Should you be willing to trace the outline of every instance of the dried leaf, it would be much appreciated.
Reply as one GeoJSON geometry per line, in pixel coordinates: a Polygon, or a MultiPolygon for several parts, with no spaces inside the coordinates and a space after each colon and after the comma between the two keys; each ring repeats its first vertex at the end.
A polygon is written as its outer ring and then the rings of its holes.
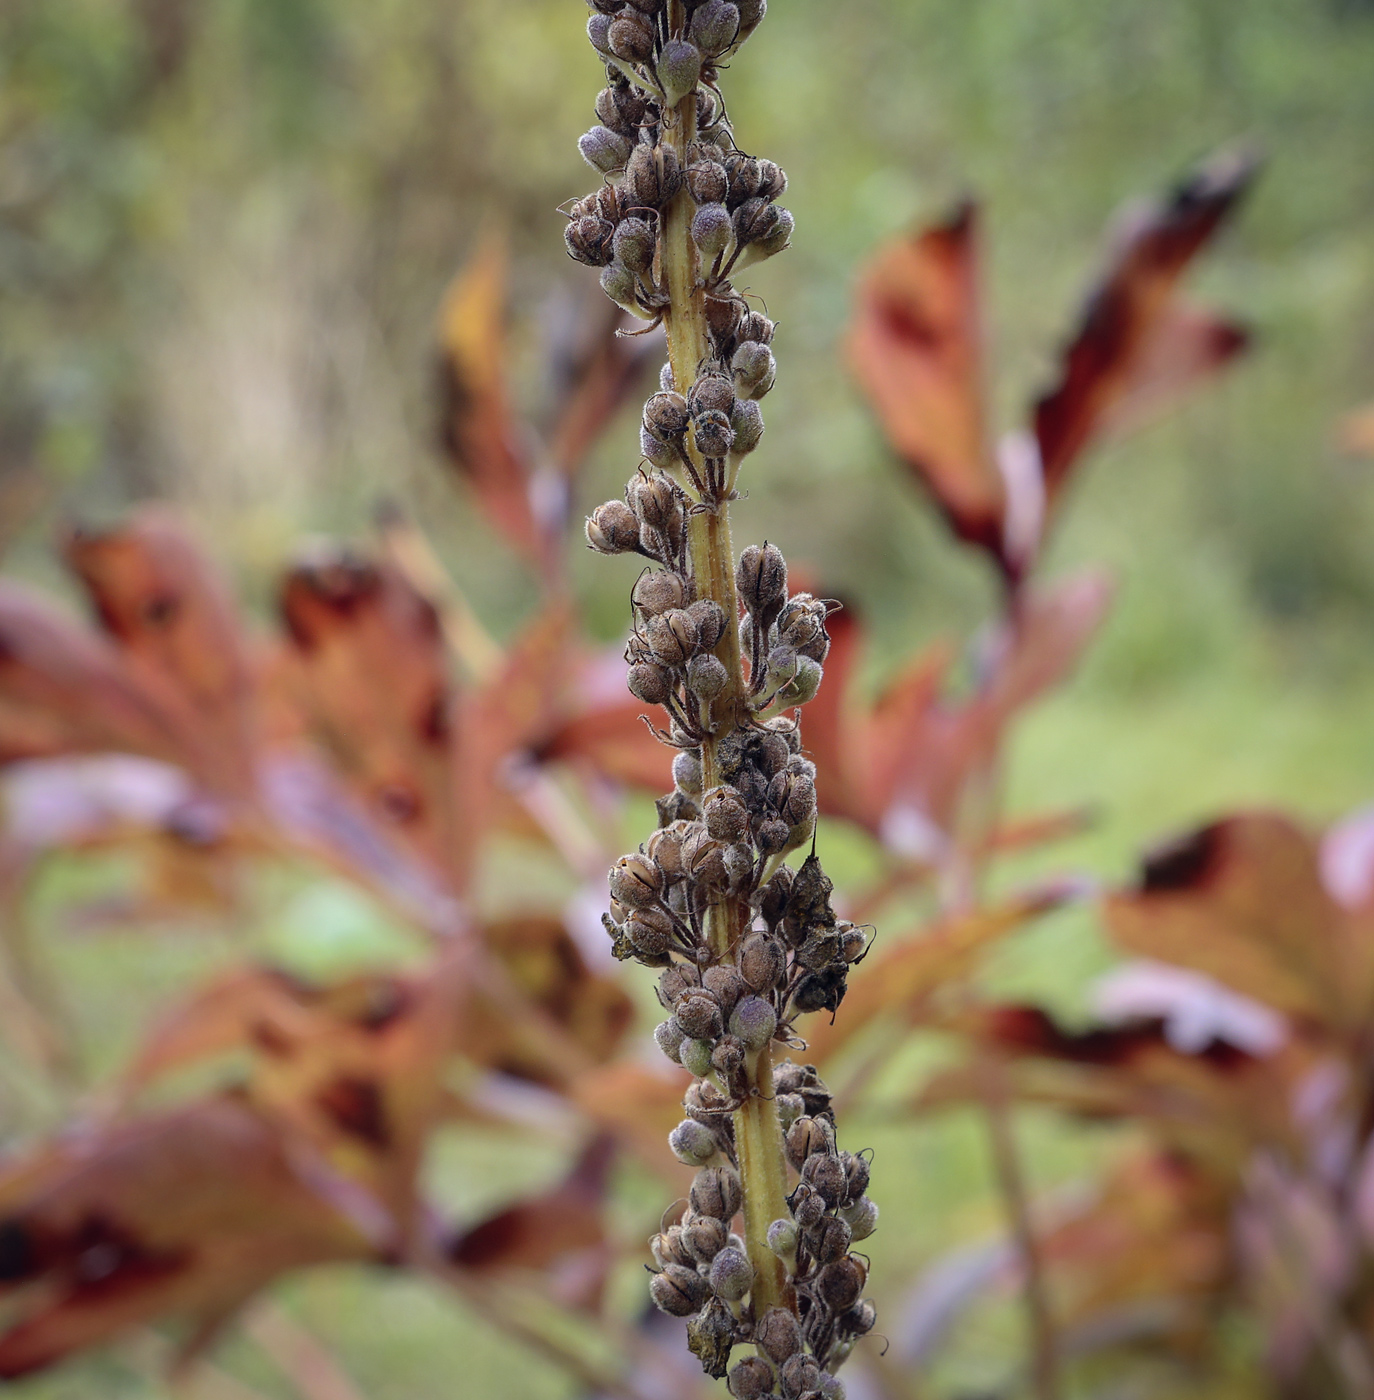
{"type": "Polygon", "coordinates": [[[509,409],[505,377],[505,322],[506,252],[503,240],[491,236],[448,288],[440,314],[441,384],[443,395],[443,445],[457,472],[472,486],[480,506],[513,546],[538,561],[543,545],[529,494],[530,465],[519,439],[519,428],[509,409]]]}
{"type": "Polygon", "coordinates": [[[1176,287],[1190,263],[1225,222],[1257,173],[1258,163],[1252,152],[1220,151],[1186,179],[1165,203],[1135,208],[1119,232],[1106,277],[1090,299],[1078,332],[1066,351],[1061,382],[1036,404],[1035,423],[1047,492],[1053,499],[1088,442],[1107,430],[1129,426],[1235,356],[1247,344],[1245,332],[1227,322],[1179,304],[1176,287]]]}
{"type": "Polygon", "coordinates": [[[1003,540],[1004,484],[986,439],[981,338],[977,298],[976,209],[965,203],[948,222],[886,247],[870,262],[860,286],[848,344],[849,360],[895,451],[926,484],[960,536],[1001,555],[1003,540]]]}

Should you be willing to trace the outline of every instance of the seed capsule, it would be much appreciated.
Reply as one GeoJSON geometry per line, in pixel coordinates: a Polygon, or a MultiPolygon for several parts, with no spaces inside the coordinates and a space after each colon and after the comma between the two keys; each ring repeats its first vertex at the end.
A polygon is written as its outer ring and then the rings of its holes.
{"type": "Polygon", "coordinates": [[[758,1400],[771,1394],[773,1387],[773,1368],[761,1356],[751,1356],[741,1361],[730,1370],[727,1383],[730,1394],[737,1400],[758,1400]]]}
{"type": "Polygon", "coordinates": [[[698,645],[703,650],[708,651],[713,649],[718,643],[725,630],[726,620],[724,611],[718,603],[711,599],[701,599],[691,605],[688,610],[698,627],[699,639],[698,645]]]}
{"type": "Polygon", "coordinates": [[[704,260],[712,262],[723,254],[730,244],[734,231],[733,223],[724,205],[717,203],[702,204],[693,216],[690,230],[692,238],[704,260]]]}
{"type": "Polygon", "coordinates": [[[686,1035],[699,1040],[714,1041],[722,1034],[724,1028],[722,1011],[714,994],[702,988],[689,988],[679,997],[674,1013],[675,1018],[686,1035]]]}
{"type": "Polygon", "coordinates": [[[783,169],[772,160],[760,160],[760,178],[758,194],[765,199],[774,200],[780,197],[787,189],[787,178],[783,169]]]}
{"type": "Polygon", "coordinates": [[[687,1038],[682,1041],[679,1052],[679,1062],[692,1074],[699,1079],[703,1078],[713,1070],[712,1057],[714,1046],[712,1041],[704,1039],[687,1038]]]}
{"type": "Polygon", "coordinates": [[[850,1226],[839,1217],[826,1215],[808,1238],[808,1244],[816,1260],[823,1265],[844,1257],[847,1253],[851,1242],[852,1234],[850,1226]]]}
{"type": "Polygon", "coordinates": [[[712,1068],[718,1072],[727,1083],[731,1082],[735,1074],[743,1065],[745,1057],[745,1047],[735,1035],[727,1034],[720,1039],[712,1050],[711,1061],[712,1068]]]}
{"type": "Polygon", "coordinates": [[[588,37],[593,46],[599,53],[610,54],[609,32],[612,21],[611,15],[603,13],[592,14],[588,21],[587,30],[588,37]]]}
{"type": "Polygon", "coordinates": [[[701,160],[695,162],[686,169],[685,178],[688,189],[697,205],[723,204],[728,188],[728,179],[724,166],[713,160],[701,160]]]}
{"type": "Polygon", "coordinates": [[[756,844],[760,852],[766,855],[772,855],[784,850],[788,843],[790,830],[786,822],[779,819],[770,819],[760,824],[756,833],[756,844]]]}
{"type": "Polygon", "coordinates": [[[856,1242],[866,1239],[876,1231],[879,1215],[879,1208],[868,1196],[862,1196],[842,1211],[843,1216],[851,1228],[852,1240],[856,1242]]]}
{"type": "Polygon", "coordinates": [[[670,39],[662,48],[656,68],[658,78],[667,106],[675,106],[698,86],[702,65],[702,52],[692,43],[679,39],[670,39]]]}
{"type": "Polygon", "coordinates": [[[663,1269],[674,1264],[690,1268],[695,1263],[686,1246],[680,1226],[674,1225],[649,1240],[651,1252],[659,1268],[663,1269]]]}
{"type": "Polygon", "coordinates": [[[769,1360],[780,1365],[802,1351],[802,1338],[800,1326],[796,1317],[787,1309],[775,1307],[764,1313],[755,1326],[754,1341],[759,1349],[769,1360]]]}
{"type": "Polygon", "coordinates": [[[565,229],[565,241],[569,254],[578,261],[593,267],[604,267],[612,261],[615,226],[608,221],[597,217],[582,217],[570,220],[565,229]]]}
{"type": "Polygon", "coordinates": [[[648,62],[653,53],[654,33],[652,23],[640,14],[623,14],[611,23],[607,36],[609,52],[627,63],[636,64],[648,62]]]}
{"type": "Polygon", "coordinates": [[[697,649],[699,638],[697,626],[687,609],[671,609],[649,620],[645,627],[645,637],[657,661],[662,665],[673,667],[683,665],[697,649]]]}
{"type": "Polygon", "coordinates": [[[738,396],[751,399],[762,396],[756,392],[758,386],[766,382],[771,383],[777,373],[774,357],[768,346],[757,341],[746,340],[737,345],[730,363],[738,396]]]}
{"type": "Polygon", "coordinates": [[[839,1156],[846,1173],[846,1194],[843,1204],[848,1205],[858,1200],[867,1190],[870,1180],[870,1165],[868,1159],[859,1155],[846,1152],[839,1156]]]}
{"type": "Polygon", "coordinates": [[[802,1396],[818,1389],[821,1373],[820,1368],[814,1358],[799,1352],[787,1359],[780,1368],[780,1378],[783,1394],[789,1400],[798,1400],[802,1396]]]}
{"type": "Polygon", "coordinates": [[[745,1252],[733,1246],[727,1246],[716,1255],[711,1265],[709,1278],[711,1287],[717,1296],[728,1302],[736,1302],[745,1297],[753,1283],[754,1271],[745,1252]]]}
{"type": "Polygon", "coordinates": [[[734,43],[740,29],[740,15],[736,6],[723,0],[708,0],[693,13],[689,31],[693,41],[707,57],[714,60],[725,54],[734,43]]]}
{"type": "Polygon", "coordinates": [[[736,1332],[736,1321],[728,1305],[714,1297],[696,1318],[689,1320],[686,1328],[689,1351],[699,1359],[706,1374],[714,1379],[724,1378],[729,1368],[729,1358],[736,1332]]]}
{"type": "Polygon", "coordinates": [[[761,908],[762,916],[770,928],[775,928],[784,916],[795,875],[791,867],[783,865],[779,868],[763,889],[761,908]]]}
{"type": "Polygon", "coordinates": [[[644,313],[639,301],[639,289],[637,281],[633,273],[621,263],[613,261],[603,269],[599,280],[602,289],[611,300],[633,315],[643,318],[644,313]]]}
{"type": "Polygon", "coordinates": [[[697,1173],[690,1190],[689,1198],[692,1209],[698,1213],[728,1222],[738,1213],[742,1203],[742,1190],[737,1173],[730,1167],[706,1167],[697,1173]]]}
{"type": "Polygon", "coordinates": [[[618,554],[637,549],[639,544],[639,523],[630,507],[623,501],[611,500],[598,507],[586,521],[586,535],[589,546],[598,552],[606,554],[618,554]]]}
{"type": "Polygon", "coordinates": [[[671,1011],[678,999],[687,988],[699,985],[699,978],[695,969],[676,964],[664,970],[659,979],[657,994],[660,1004],[671,1011]]]}
{"type": "Polygon", "coordinates": [[[789,1202],[797,1226],[805,1232],[814,1229],[825,1215],[825,1201],[804,1181],[794,1191],[789,1202]]]}
{"type": "Polygon", "coordinates": [[[714,788],[704,796],[702,805],[703,815],[708,833],[713,839],[724,842],[737,842],[747,833],[749,822],[749,813],[739,793],[732,787],[722,786],[714,788]]]}
{"type": "Polygon", "coordinates": [[[643,97],[629,87],[607,87],[599,93],[595,102],[595,111],[599,121],[604,125],[626,136],[634,137],[645,114],[646,105],[643,97]]]}
{"type": "Polygon", "coordinates": [[[671,677],[661,665],[645,662],[632,666],[627,674],[627,687],[632,695],[646,705],[663,705],[672,693],[671,677]]]}
{"type": "Polygon", "coordinates": [[[680,1064],[680,1049],[685,1038],[681,1028],[670,1019],[659,1023],[655,1028],[654,1035],[656,1042],[667,1058],[674,1063],[680,1064]]]}
{"type": "Polygon", "coordinates": [[[641,423],[640,432],[640,452],[652,466],[662,469],[668,469],[677,464],[680,459],[671,444],[660,441],[651,436],[647,429],[641,423]]]}
{"type": "Polygon", "coordinates": [[[785,1132],[805,1111],[804,1102],[800,1096],[795,1094],[777,1094],[775,1104],[781,1126],[785,1132]]]}
{"type": "Polygon", "coordinates": [[[723,1014],[728,1015],[743,996],[747,995],[747,989],[741,977],[736,969],[727,964],[721,964],[706,970],[702,978],[703,986],[712,992],[721,1004],[723,1014]]]}
{"type": "Polygon", "coordinates": [[[762,414],[757,404],[748,399],[736,399],[730,418],[731,427],[734,434],[733,452],[741,455],[750,453],[756,449],[764,433],[764,422],[762,414]]]}
{"type": "Polygon", "coordinates": [[[716,410],[707,410],[698,414],[693,421],[693,431],[694,445],[704,458],[718,458],[726,456],[733,446],[734,436],[728,416],[724,413],[716,410]]]}
{"type": "Polygon", "coordinates": [[[787,1257],[795,1254],[798,1240],[798,1230],[796,1222],[790,1218],[784,1219],[780,1218],[770,1223],[767,1233],[767,1242],[770,1249],[781,1257],[787,1257]]]}
{"type": "Polygon", "coordinates": [[[633,148],[631,141],[625,136],[605,126],[598,125],[584,134],[578,141],[579,150],[588,164],[604,174],[624,168],[633,148]]]}
{"type": "MultiPolygon", "coordinates": [[[[786,1138],[786,1147],[789,1160],[798,1171],[802,1171],[808,1160],[817,1155],[828,1155],[833,1149],[833,1133],[826,1120],[804,1116],[797,1119],[788,1131],[786,1138]]],[[[843,1169],[839,1168],[841,1182],[844,1176],[843,1169]]]]}
{"type": "Polygon", "coordinates": [[[729,377],[719,373],[712,372],[700,376],[693,385],[687,397],[689,413],[696,414],[710,409],[729,414],[734,405],[735,397],[732,382],[729,377]]]}
{"type": "Polygon", "coordinates": [[[688,598],[688,584],[678,573],[664,570],[647,570],[636,582],[631,595],[633,604],[647,615],[658,615],[670,609],[685,606],[688,598]]]}
{"type": "Polygon", "coordinates": [[[660,209],[673,198],[681,187],[682,178],[675,151],[665,145],[652,146],[641,144],[634,148],[626,164],[625,186],[633,205],[646,208],[660,209]]]}
{"type": "Polygon", "coordinates": [[[780,550],[766,542],[763,546],[748,546],[742,551],[737,567],[737,588],[743,606],[758,618],[764,619],[764,625],[771,625],[786,600],[787,588],[786,562],[780,550]]]}
{"type": "Polygon", "coordinates": [[[877,1311],[873,1303],[867,1300],[862,1300],[846,1312],[840,1319],[840,1330],[850,1337],[860,1337],[870,1332],[876,1323],[877,1311]]]}
{"type": "Polygon", "coordinates": [[[731,1033],[739,1038],[750,1052],[761,1050],[772,1038],[777,1026],[776,1014],[771,1004],[762,998],[751,996],[740,1001],[731,1016],[729,1022],[731,1033]]]}
{"type": "Polygon", "coordinates": [[[698,1311],[708,1298],[707,1283],[695,1269],[676,1264],[670,1264],[650,1281],[651,1300],[665,1313],[676,1316],[688,1316],[698,1311]]]}
{"type": "Polygon", "coordinates": [[[636,217],[623,219],[615,230],[613,241],[614,256],[631,271],[638,274],[646,274],[653,263],[657,245],[656,232],[647,221],[636,217]]]}
{"type": "MultiPolygon", "coordinates": [[[[845,1173],[837,1157],[822,1153],[807,1158],[801,1169],[803,1179],[822,1199],[829,1208],[841,1204],[845,1190],[845,1173]]],[[[798,1125],[794,1125],[794,1133],[798,1125]]]]}
{"type": "Polygon", "coordinates": [[[842,1382],[834,1376],[827,1372],[822,1372],[817,1393],[819,1400],[846,1400],[846,1391],[842,1382]]]}
{"type": "Polygon", "coordinates": [[[724,163],[729,179],[727,202],[731,208],[737,208],[757,196],[760,182],[760,166],[757,160],[737,151],[726,158],[724,163]]]}
{"type": "Polygon", "coordinates": [[[661,909],[652,907],[635,911],[626,923],[625,932],[636,951],[646,956],[655,957],[667,952],[671,946],[673,938],[673,924],[667,913],[661,909]]]}
{"type": "Polygon", "coordinates": [[[689,414],[685,398],[674,391],[661,391],[649,398],[644,407],[643,424],[650,434],[661,441],[671,441],[684,434],[689,422],[689,414]]]}
{"type": "Polygon", "coordinates": [[[642,908],[657,902],[663,886],[662,872],[645,855],[634,853],[622,857],[611,870],[608,879],[612,896],[629,909],[642,908]]]}
{"type": "Polygon", "coordinates": [[[740,973],[745,983],[753,990],[759,992],[768,991],[775,987],[781,978],[785,969],[785,955],[780,941],[763,934],[755,934],[747,938],[741,949],[739,964],[740,973]]]}
{"type": "MultiPolygon", "coordinates": [[[[696,1263],[708,1265],[727,1245],[729,1234],[725,1223],[712,1217],[698,1215],[691,1217],[683,1229],[683,1241],[696,1263]]],[[[697,1129],[709,1133],[708,1129],[693,1120],[687,1120],[697,1129]]]]}
{"type": "Polygon", "coordinates": [[[818,1276],[816,1286],[818,1294],[835,1313],[844,1312],[857,1302],[866,1279],[866,1273],[859,1261],[852,1255],[824,1266],[818,1276]]]}
{"type": "Polygon", "coordinates": [[[675,755],[672,765],[672,776],[677,787],[690,795],[697,796],[701,795],[703,783],[701,758],[698,751],[682,750],[675,755]]]}
{"type": "Polygon", "coordinates": [[[728,674],[724,665],[718,658],[708,653],[693,657],[689,664],[687,674],[688,687],[700,698],[709,701],[722,693],[728,685],[728,674]]]}

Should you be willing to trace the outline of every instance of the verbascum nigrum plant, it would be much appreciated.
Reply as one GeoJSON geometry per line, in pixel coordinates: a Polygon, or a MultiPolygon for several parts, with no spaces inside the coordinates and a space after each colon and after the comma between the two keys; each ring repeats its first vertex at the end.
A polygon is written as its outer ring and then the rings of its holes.
{"type": "Polygon", "coordinates": [[[865,931],[834,916],[831,884],[815,853],[816,771],[804,752],[800,709],[818,693],[828,649],[828,601],[789,591],[786,560],[769,542],[733,553],[729,513],[743,464],[764,434],[759,402],[774,384],[773,322],[746,302],[730,278],[789,246],[794,218],[778,202],[788,183],[780,166],[739,149],[719,86],[720,68],[764,19],[765,0],[594,0],[587,33],[607,76],[579,149],[603,181],[570,208],[565,241],[574,259],[601,269],[601,286],[624,310],[665,330],[669,358],[642,415],[641,462],[621,498],[598,506],[586,524],[592,549],[648,560],[631,591],[634,625],[626,656],[630,692],[663,715],[655,732],[673,749],[673,791],[658,802],[659,829],[611,869],[607,926],[616,955],[660,970],[658,995],[668,1015],[655,1032],[660,1049],[694,1076],[669,1148],[697,1171],[684,1215],[653,1238],[652,1298],[663,1311],[688,1318],[688,1344],[712,1377],[727,1377],[734,1396],[841,1397],[835,1370],[876,1319],[863,1295],[868,1265],[851,1247],[874,1232],[868,1158],[839,1150],[830,1094],[813,1068],[790,1059],[806,1049],[798,1023],[805,1014],[839,1009],[849,967],[865,955],[865,931]],[[810,846],[796,869],[785,861],[810,846]]]}

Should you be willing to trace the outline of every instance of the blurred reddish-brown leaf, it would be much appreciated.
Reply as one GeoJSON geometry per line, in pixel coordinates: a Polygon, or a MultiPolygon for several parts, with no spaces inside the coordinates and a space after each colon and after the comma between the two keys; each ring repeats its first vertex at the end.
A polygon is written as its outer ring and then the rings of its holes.
{"type": "Polygon", "coordinates": [[[236,1095],[225,1095],[167,1113],[77,1133],[0,1171],[0,1296],[17,1293],[17,1314],[0,1337],[0,1376],[11,1380],[142,1325],[172,1317],[203,1325],[218,1320],[285,1271],[330,1261],[381,1257],[394,1246],[386,1212],[284,1133],[279,1123],[236,1095]]]}
{"type": "Polygon", "coordinates": [[[543,546],[530,495],[531,467],[519,424],[510,411],[506,381],[505,329],[506,255],[504,240],[491,235],[449,287],[440,312],[441,388],[443,399],[442,443],[457,473],[470,484],[484,512],[513,546],[538,563],[543,546]]]}
{"type": "Polygon", "coordinates": [[[1002,478],[988,444],[983,396],[983,356],[978,304],[977,221],[975,206],[966,202],[949,221],[888,245],[870,261],[859,288],[848,344],[849,360],[895,451],[925,483],[959,535],[1000,555],[1005,492],[1002,478]]]}
{"type": "Polygon", "coordinates": [[[1119,229],[1106,275],[1090,298],[1079,329],[1065,352],[1062,379],[1036,406],[1034,420],[1047,494],[1052,498],[1064,484],[1075,461],[1093,439],[1106,432],[1135,425],[1239,353],[1247,345],[1247,333],[1234,324],[1181,303],[1177,285],[1190,264],[1229,217],[1258,172],[1254,153],[1230,148],[1217,153],[1186,178],[1166,201],[1133,208],[1119,229]]]}
{"type": "Polygon", "coordinates": [[[136,513],[118,528],[101,531],[73,529],[64,542],[64,558],[90,595],[100,622],[123,652],[131,669],[178,720],[178,731],[197,752],[202,777],[219,789],[242,795],[251,790],[253,779],[253,686],[246,641],[226,585],[186,529],[168,510],[151,506],[136,513]]]}

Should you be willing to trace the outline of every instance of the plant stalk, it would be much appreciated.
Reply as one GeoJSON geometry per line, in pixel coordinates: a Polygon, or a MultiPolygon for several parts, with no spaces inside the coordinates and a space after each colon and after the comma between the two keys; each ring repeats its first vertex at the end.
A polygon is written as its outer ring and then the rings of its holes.
{"type": "MultiPolygon", "coordinates": [[[[744,1199],[745,1241],[756,1276],[752,1294],[756,1317],[778,1305],[795,1311],[795,1301],[782,1260],[768,1247],[766,1234],[772,1220],[788,1216],[786,1167],[781,1127],[774,1100],[771,1044],[746,1061],[751,1093],[734,1117],[735,1137],[744,1199]]],[[[726,667],[727,687],[713,704],[711,732],[702,745],[703,783],[707,790],[722,783],[718,743],[744,720],[745,690],[738,636],[739,613],[728,501],[688,516],[688,542],[697,596],[718,602],[729,622],[714,652],[726,667]]],[[[674,389],[686,396],[709,357],[711,343],[697,250],[689,232],[695,204],[684,187],[663,213],[662,275],[670,301],[664,319],[674,389]]],[[[752,917],[747,900],[731,899],[708,910],[709,938],[720,955],[733,960],[752,917]]],[[[694,91],[680,103],[664,137],[685,169],[697,131],[697,99],[694,91]]],[[[685,21],[683,0],[669,0],[669,32],[681,32],[685,21]]],[[[702,463],[689,442],[688,449],[703,476],[702,463]]]]}

